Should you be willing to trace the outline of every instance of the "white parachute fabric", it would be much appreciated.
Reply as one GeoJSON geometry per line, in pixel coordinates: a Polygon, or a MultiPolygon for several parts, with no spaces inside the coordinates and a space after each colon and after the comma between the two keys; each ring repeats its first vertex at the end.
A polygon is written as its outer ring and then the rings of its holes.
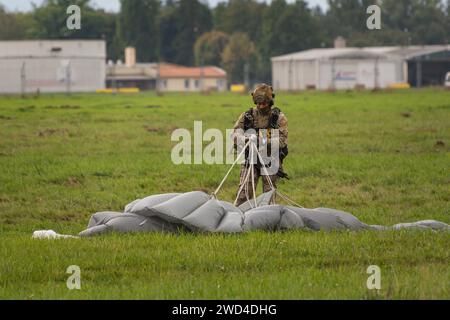
{"type": "Polygon", "coordinates": [[[272,197],[262,197],[260,203],[267,204],[244,211],[228,202],[218,200],[214,197],[200,191],[181,194],[171,193],[173,194],[154,195],[128,204],[124,213],[110,212],[102,212],[94,214],[89,221],[88,229],[80,233],[80,237],[88,237],[113,232],[125,233],[136,232],[167,232],[176,233],[181,231],[209,233],[238,233],[256,230],[276,231],[300,229],[317,231],[344,230],[380,230],[421,229],[450,231],[450,226],[442,222],[431,220],[399,224],[389,227],[370,225],[364,223],[349,213],[333,209],[323,208],[309,209],[290,206],[276,205],[268,205],[267,199],[272,197]]]}
{"type": "Polygon", "coordinates": [[[420,221],[413,223],[405,223],[397,224],[392,227],[392,229],[396,230],[407,229],[432,229],[437,231],[440,230],[449,230],[450,226],[442,222],[437,221],[433,220],[423,220],[425,221],[420,221]]]}
{"type": "Polygon", "coordinates": [[[34,232],[32,238],[35,239],[44,239],[51,240],[62,239],[77,238],[77,237],[70,235],[63,235],[59,234],[52,230],[40,230],[34,232]]]}

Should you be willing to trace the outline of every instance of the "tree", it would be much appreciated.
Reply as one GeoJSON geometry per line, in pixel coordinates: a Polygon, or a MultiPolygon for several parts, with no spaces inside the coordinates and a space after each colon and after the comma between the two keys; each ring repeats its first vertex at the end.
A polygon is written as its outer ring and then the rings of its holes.
{"type": "Polygon", "coordinates": [[[369,5],[373,4],[373,1],[359,0],[329,0],[329,9],[327,13],[324,25],[327,32],[327,36],[332,39],[339,35],[346,37],[350,46],[395,45],[426,44],[435,44],[444,43],[448,40],[449,28],[444,27],[446,18],[443,3],[439,0],[387,0],[379,1],[382,11],[382,30],[378,31],[367,30],[365,22],[367,18],[366,10],[369,5]]]}
{"type": "Polygon", "coordinates": [[[352,32],[362,32],[367,30],[366,23],[367,17],[366,10],[370,5],[374,4],[374,0],[328,0],[329,8],[326,15],[325,24],[325,28],[327,32],[327,36],[331,39],[341,36],[351,39],[352,32]]]}
{"type": "Polygon", "coordinates": [[[393,32],[403,32],[406,39],[403,44],[438,44],[447,42],[449,32],[448,28],[444,28],[446,17],[443,4],[440,0],[429,0],[425,1],[421,0],[383,0],[382,10],[384,19],[384,28],[393,32]]]}
{"type": "Polygon", "coordinates": [[[285,0],[274,0],[265,12],[262,27],[263,33],[260,41],[256,43],[258,50],[262,56],[263,62],[260,69],[261,72],[260,77],[266,80],[270,79],[271,73],[271,67],[270,58],[275,56],[312,48],[320,46],[323,40],[322,32],[320,31],[319,20],[313,14],[304,1],[297,1],[292,4],[287,4],[285,0]]]}
{"type": "Polygon", "coordinates": [[[202,35],[196,42],[194,47],[196,64],[199,65],[211,65],[218,66],[222,65],[222,59],[221,55],[227,45],[229,41],[229,36],[223,32],[217,31],[212,31],[202,35]]]}
{"type": "Polygon", "coordinates": [[[238,32],[233,34],[230,38],[228,45],[224,49],[222,56],[223,65],[227,71],[229,79],[232,83],[243,82],[246,65],[248,65],[249,75],[253,79],[258,73],[258,68],[260,65],[260,57],[253,42],[250,39],[247,34],[238,32]]]}
{"type": "Polygon", "coordinates": [[[284,0],[277,0],[272,3],[269,13],[275,12],[275,16],[265,19],[264,30],[265,40],[264,45],[269,51],[271,55],[278,55],[312,48],[320,46],[320,28],[317,22],[312,15],[311,11],[307,6],[306,2],[297,0],[294,4],[287,5],[284,0]],[[273,5],[277,10],[272,10],[273,5]]]}
{"type": "Polygon", "coordinates": [[[230,34],[237,32],[243,32],[247,34],[254,43],[258,42],[262,33],[262,29],[261,27],[263,20],[264,9],[268,6],[264,3],[260,3],[255,0],[231,0],[227,3],[220,3],[214,11],[215,28],[220,31],[230,34]]]}
{"type": "Polygon", "coordinates": [[[163,10],[160,18],[161,40],[161,46],[162,58],[167,61],[179,64],[191,66],[195,64],[194,49],[194,45],[196,41],[202,34],[211,30],[212,26],[212,18],[210,10],[205,4],[201,3],[197,0],[181,0],[177,1],[169,2],[163,10]]]}
{"type": "Polygon", "coordinates": [[[157,0],[121,0],[121,12],[119,16],[119,32],[117,41],[121,42],[121,46],[132,46],[136,48],[138,61],[147,62],[156,61],[158,57],[158,24],[157,19],[160,8],[160,2],[157,0]]]}
{"type": "Polygon", "coordinates": [[[0,40],[17,40],[26,39],[28,36],[28,31],[33,22],[33,20],[30,14],[18,13],[10,13],[5,10],[3,6],[0,5],[0,40]]]}
{"type": "Polygon", "coordinates": [[[30,31],[33,37],[43,39],[62,39],[79,38],[93,38],[97,37],[96,31],[91,28],[86,26],[88,12],[93,10],[89,5],[89,0],[45,0],[41,6],[37,7],[34,4],[33,17],[36,22],[33,29],[30,31]],[[77,5],[81,8],[82,14],[82,26],[81,30],[68,30],[66,22],[68,16],[66,12],[67,8],[71,5],[77,5]]]}
{"type": "Polygon", "coordinates": [[[447,6],[446,4],[447,9],[446,14],[446,30],[448,30],[446,42],[448,45],[450,42],[450,0],[447,0],[447,6]]]}
{"type": "Polygon", "coordinates": [[[446,19],[443,3],[439,0],[420,1],[416,0],[416,7],[414,12],[413,21],[414,26],[412,39],[413,43],[420,44],[441,44],[446,42],[449,30],[442,27],[445,25],[446,19]]]}
{"type": "Polygon", "coordinates": [[[186,65],[195,65],[194,49],[194,45],[196,41],[202,34],[211,30],[212,26],[212,17],[209,8],[205,5],[196,0],[180,0],[177,17],[178,17],[178,32],[173,44],[176,52],[175,57],[175,62],[186,65]]]}
{"type": "Polygon", "coordinates": [[[171,2],[166,4],[162,9],[160,13],[159,20],[160,42],[160,58],[165,61],[174,61],[176,53],[175,49],[172,45],[177,35],[178,30],[177,19],[177,8],[173,2],[171,2]]]}
{"type": "Polygon", "coordinates": [[[27,32],[27,37],[39,39],[105,39],[107,43],[108,56],[113,58],[116,54],[114,47],[114,40],[116,21],[116,14],[108,13],[103,10],[97,10],[92,8],[89,4],[89,0],[48,0],[38,7],[35,6],[31,15],[33,19],[33,23],[28,23],[27,32]],[[81,30],[69,30],[66,23],[68,16],[66,9],[73,4],[78,5],[81,9],[81,30]]]}

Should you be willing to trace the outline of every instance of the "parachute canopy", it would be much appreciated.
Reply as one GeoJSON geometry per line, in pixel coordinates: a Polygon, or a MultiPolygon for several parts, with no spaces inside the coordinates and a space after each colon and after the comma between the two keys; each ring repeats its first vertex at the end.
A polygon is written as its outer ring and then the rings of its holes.
{"type": "Polygon", "coordinates": [[[405,228],[411,228],[441,230],[450,230],[450,226],[441,222],[430,220],[401,224],[390,227],[368,225],[349,213],[333,209],[323,208],[309,209],[290,206],[263,204],[273,196],[269,193],[261,195],[257,200],[263,205],[253,208],[243,205],[239,208],[228,202],[222,201],[201,191],[196,191],[180,194],[168,194],[154,195],[134,201],[126,206],[124,212],[102,212],[94,214],[89,221],[88,228],[79,234],[82,238],[112,232],[126,233],[131,232],[178,232],[182,231],[204,233],[239,233],[256,230],[266,230],[271,231],[301,229],[316,231],[323,230],[397,230],[405,228]]]}

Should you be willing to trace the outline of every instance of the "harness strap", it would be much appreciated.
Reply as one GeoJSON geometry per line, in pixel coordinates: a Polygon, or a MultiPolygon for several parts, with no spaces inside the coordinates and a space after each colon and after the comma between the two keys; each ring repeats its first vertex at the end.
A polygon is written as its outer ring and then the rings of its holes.
{"type": "Polygon", "coordinates": [[[254,123],[253,112],[253,108],[252,108],[245,112],[244,117],[244,131],[246,131],[250,129],[254,129],[254,123]]]}

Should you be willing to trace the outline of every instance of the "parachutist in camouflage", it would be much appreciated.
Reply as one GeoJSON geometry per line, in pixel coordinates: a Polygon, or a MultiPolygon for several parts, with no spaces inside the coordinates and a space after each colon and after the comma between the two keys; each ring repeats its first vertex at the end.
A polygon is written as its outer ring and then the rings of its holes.
{"type": "MultiPolygon", "coordinates": [[[[263,185],[263,193],[267,192],[271,190],[270,181],[275,188],[278,178],[289,178],[282,168],[282,163],[284,159],[288,154],[288,121],[284,113],[278,108],[274,106],[274,102],[275,94],[272,87],[266,84],[259,84],[252,93],[253,101],[256,106],[245,112],[240,116],[234,127],[234,136],[236,144],[240,134],[251,129],[256,130],[258,137],[261,130],[267,130],[267,133],[274,129],[279,130],[279,136],[278,141],[280,166],[277,174],[262,177],[263,185]]],[[[248,171],[248,164],[242,165],[240,177],[240,185],[238,190],[241,190],[236,205],[240,205],[253,197],[252,181],[250,179],[244,180],[248,171]],[[242,189],[243,184],[247,184],[242,189]]],[[[256,186],[260,177],[264,174],[264,169],[260,165],[255,167],[254,178],[254,185],[256,186]]],[[[248,159],[248,152],[246,155],[248,159]]]]}

